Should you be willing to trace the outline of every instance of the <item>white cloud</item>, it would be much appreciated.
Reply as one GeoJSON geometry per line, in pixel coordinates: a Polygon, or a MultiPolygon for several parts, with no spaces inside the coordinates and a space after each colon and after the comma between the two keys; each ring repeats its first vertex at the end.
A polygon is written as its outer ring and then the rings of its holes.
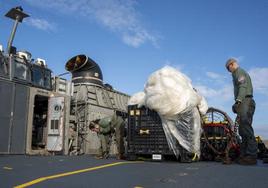
{"type": "Polygon", "coordinates": [[[216,73],[208,71],[205,73],[207,77],[202,77],[202,79],[198,79],[198,82],[194,84],[194,86],[198,91],[202,95],[206,98],[207,101],[209,106],[216,108],[218,108],[229,113],[230,113],[230,105],[232,104],[233,100],[233,87],[231,82],[223,75],[216,73]]]}
{"type": "MultiPolygon", "coordinates": [[[[219,97],[224,100],[228,100],[233,98],[233,87],[231,83],[229,84],[225,81],[227,81],[225,76],[212,72],[209,71],[205,73],[208,78],[208,82],[209,84],[211,80],[212,81],[217,84],[214,86],[219,87],[216,89],[212,88],[207,84],[201,83],[203,84],[197,84],[196,88],[206,97],[210,98],[219,97]],[[223,87],[221,86],[224,85],[223,87]]],[[[267,95],[268,97],[268,81],[267,83],[268,77],[268,68],[264,67],[265,68],[253,68],[248,71],[251,77],[254,89],[254,92],[267,95]]]]}
{"type": "Polygon", "coordinates": [[[268,95],[268,68],[253,68],[249,70],[249,73],[251,77],[255,91],[260,93],[268,95]]]}
{"type": "Polygon", "coordinates": [[[25,23],[34,27],[41,30],[48,31],[55,31],[56,29],[56,25],[48,22],[48,21],[44,19],[34,18],[29,18],[25,20],[25,23]]]}
{"type": "Polygon", "coordinates": [[[195,88],[204,96],[209,99],[218,99],[222,100],[227,101],[233,98],[233,87],[231,81],[229,84],[229,79],[227,82],[227,77],[223,75],[214,72],[208,71],[205,73],[207,78],[201,77],[203,78],[198,80],[199,83],[195,84],[195,88]]]}
{"type": "Polygon", "coordinates": [[[213,72],[208,72],[210,71],[206,72],[206,74],[209,78],[216,79],[220,79],[223,77],[221,75],[213,72]]]}
{"type": "MultiPolygon", "coordinates": [[[[230,110],[230,106],[232,105],[233,101],[233,87],[232,82],[225,77],[219,74],[212,72],[206,72],[206,74],[207,78],[204,78],[198,81],[198,84],[195,84],[195,88],[207,99],[209,106],[212,106],[220,109],[227,112],[232,115],[232,113],[230,110]],[[221,80],[222,82],[218,82],[218,80],[221,80]],[[213,83],[215,84],[210,84],[213,83]]],[[[259,108],[258,106],[257,110],[261,110],[263,112],[267,111],[266,108],[267,108],[268,84],[267,79],[268,81],[268,68],[266,67],[264,68],[253,68],[248,71],[251,77],[253,83],[254,91],[254,95],[257,94],[264,94],[262,100],[261,98],[262,103],[258,103],[259,108]]],[[[260,96],[255,99],[257,100],[255,101],[260,100],[260,96]]]]}
{"type": "Polygon", "coordinates": [[[146,42],[151,42],[157,48],[157,37],[153,35],[147,30],[144,28],[139,20],[140,15],[135,8],[136,4],[136,1],[130,0],[123,0],[125,1],[117,0],[79,0],[75,1],[69,0],[62,0],[58,1],[52,0],[24,0],[27,2],[35,6],[42,8],[50,8],[55,9],[60,12],[67,14],[72,14],[86,17],[89,19],[93,18],[96,22],[114,32],[120,35],[122,40],[124,43],[133,47],[138,47],[146,42]]]}
{"type": "Polygon", "coordinates": [[[146,33],[138,32],[139,33],[131,34],[127,33],[123,34],[123,41],[127,44],[134,47],[138,47],[142,44],[143,44],[147,37],[146,33]]]}
{"type": "Polygon", "coordinates": [[[199,84],[199,85],[194,86],[203,96],[209,99],[216,99],[226,101],[228,101],[233,98],[233,89],[232,85],[225,85],[219,89],[215,89],[208,87],[209,86],[199,84]]]}
{"type": "Polygon", "coordinates": [[[207,102],[209,107],[211,107],[219,109],[225,112],[233,119],[235,117],[231,116],[234,114],[231,111],[231,106],[233,102],[233,89],[232,85],[225,85],[222,87],[219,86],[219,89],[215,89],[205,85],[194,85],[194,86],[198,91],[200,94],[204,96],[207,102]]]}

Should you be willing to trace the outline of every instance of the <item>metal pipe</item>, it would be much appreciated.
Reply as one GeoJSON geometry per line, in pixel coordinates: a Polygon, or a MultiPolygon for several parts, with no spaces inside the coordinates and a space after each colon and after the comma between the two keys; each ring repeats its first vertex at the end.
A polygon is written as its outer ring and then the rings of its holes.
{"type": "Polygon", "coordinates": [[[66,75],[71,73],[69,72],[66,72],[62,73],[56,76],[59,77],[66,75]]]}
{"type": "Polygon", "coordinates": [[[7,51],[8,55],[10,55],[10,52],[11,48],[14,38],[17,28],[20,18],[21,17],[17,16],[13,26],[13,28],[8,42],[7,51]]]}
{"type": "Polygon", "coordinates": [[[17,7],[10,9],[9,12],[7,12],[5,16],[14,20],[15,20],[15,23],[14,23],[12,31],[8,42],[7,51],[8,55],[10,55],[10,53],[13,41],[16,31],[17,27],[19,22],[22,22],[24,18],[29,17],[29,15],[23,12],[23,11],[22,7],[17,7]]]}

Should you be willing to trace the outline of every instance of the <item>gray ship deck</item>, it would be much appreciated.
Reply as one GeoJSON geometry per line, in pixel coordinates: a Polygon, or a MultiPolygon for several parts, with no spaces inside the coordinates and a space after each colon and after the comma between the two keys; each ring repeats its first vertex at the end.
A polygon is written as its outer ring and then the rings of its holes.
{"type": "Polygon", "coordinates": [[[268,164],[263,164],[262,161],[258,161],[258,165],[254,166],[242,166],[237,164],[229,165],[222,165],[221,163],[211,162],[184,163],[180,163],[172,161],[154,162],[135,162],[121,161],[113,159],[101,160],[97,160],[91,156],[30,156],[18,155],[14,156],[0,155],[0,187],[6,188],[11,187],[30,187],[39,188],[43,187],[48,188],[84,187],[105,188],[111,187],[118,188],[131,188],[138,187],[149,188],[178,187],[182,188],[187,187],[225,188],[238,187],[247,187],[268,188],[268,164]]]}

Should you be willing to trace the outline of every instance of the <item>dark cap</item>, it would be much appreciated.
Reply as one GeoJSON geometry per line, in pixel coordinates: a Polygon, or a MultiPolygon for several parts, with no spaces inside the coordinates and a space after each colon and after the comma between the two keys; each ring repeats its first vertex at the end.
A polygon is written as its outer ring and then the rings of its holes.
{"type": "Polygon", "coordinates": [[[234,58],[229,58],[226,62],[225,66],[228,71],[228,68],[231,63],[237,63],[237,60],[234,58]]]}

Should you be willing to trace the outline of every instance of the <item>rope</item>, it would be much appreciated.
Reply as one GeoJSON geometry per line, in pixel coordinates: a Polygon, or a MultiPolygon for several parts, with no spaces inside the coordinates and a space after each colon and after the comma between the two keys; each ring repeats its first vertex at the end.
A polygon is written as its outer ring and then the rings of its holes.
{"type": "MultiPolygon", "coordinates": [[[[226,128],[224,127],[227,133],[227,145],[224,151],[222,152],[218,151],[212,144],[210,144],[206,134],[205,131],[202,132],[202,136],[203,136],[207,145],[215,154],[220,155],[225,155],[225,158],[228,159],[229,157],[229,151],[231,147],[234,143],[234,136],[233,132],[234,133],[228,125],[228,128],[226,128]]],[[[201,125],[203,129],[204,130],[204,128],[205,122],[200,113],[199,108],[198,110],[201,118],[201,125]]],[[[236,122],[237,124],[237,119],[236,122]]]]}

